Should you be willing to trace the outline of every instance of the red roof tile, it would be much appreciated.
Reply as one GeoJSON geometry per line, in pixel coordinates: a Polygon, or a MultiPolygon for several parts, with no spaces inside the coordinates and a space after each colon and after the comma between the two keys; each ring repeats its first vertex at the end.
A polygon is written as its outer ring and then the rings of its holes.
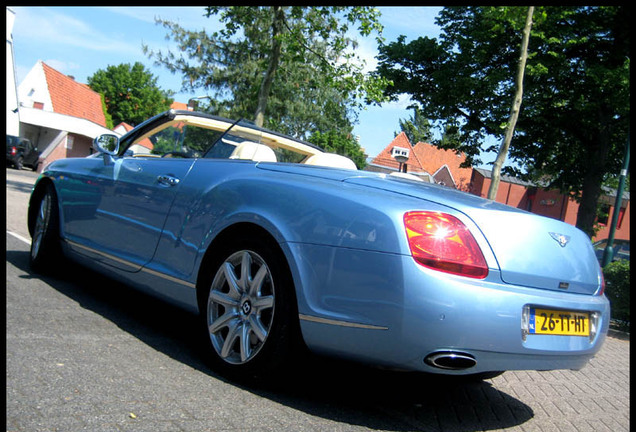
{"type": "Polygon", "coordinates": [[[57,113],[85,119],[105,127],[106,121],[102,106],[100,95],[92,90],[87,85],[76,82],[74,79],[61,73],[42,62],[47,84],[53,107],[53,111],[57,113]]]}
{"type": "Polygon", "coordinates": [[[409,159],[407,162],[408,172],[415,173],[427,173],[432,175],[446,165],[451,174],[458,189],[466,190],[469,184],[472,173],[472,168],[460,168],[459,166],[467,158],[462,154],[458,155],[455,151],[440,149],[428,143],[419,142],[413,147],[408,138],[403,131],[394,138],[392,142],[373,159],[372,163],[378,165],[397,170],[399,169],[399,163],[391,155],[391,150],[395,147],[400,147],[410,149],[409,159]]]}
{"type": "Polygon", "coordinates": [[[185,103],[174,101],[171,105],[170,107],[171,109],[180,110],[189,110],[188,105],[185,103]]]}

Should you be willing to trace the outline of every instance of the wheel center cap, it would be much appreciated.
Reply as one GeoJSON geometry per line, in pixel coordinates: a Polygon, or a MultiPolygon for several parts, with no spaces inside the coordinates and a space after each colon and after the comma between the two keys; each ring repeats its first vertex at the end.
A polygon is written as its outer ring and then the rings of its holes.
{"type": "Polygon", "coordinates": [[[252,309],[251,303],[249,300],[245,300],[242,304],[241,307],[241,311],[242,311],[244,315],[249,315],[252,309]]]}

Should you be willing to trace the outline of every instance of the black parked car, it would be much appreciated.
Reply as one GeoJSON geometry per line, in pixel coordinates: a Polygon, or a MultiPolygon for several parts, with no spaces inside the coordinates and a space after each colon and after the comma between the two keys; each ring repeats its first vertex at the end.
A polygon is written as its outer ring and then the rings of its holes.
{"type": "Polygon", "coordinates": [[[24,166],[29,166],[35,171],[37,170],[40,153],[37,148],[28,139],[10,135],[6,135],[7,143],[7,161],[8,165],[11,165],[20,170],[24,166]]]}

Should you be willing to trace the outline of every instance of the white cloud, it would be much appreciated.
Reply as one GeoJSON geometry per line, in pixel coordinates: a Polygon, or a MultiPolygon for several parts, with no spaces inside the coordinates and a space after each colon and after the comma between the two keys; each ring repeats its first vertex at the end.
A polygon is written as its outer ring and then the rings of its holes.
{"type": "Polygon", "coordinates": [[[72,62],[68,62],[55,59],[46,59],[48,60],[43,60],[47,65],[60,72],[67,75],[73,75],[73,70],[80,70],[80,65],[76,63],[72,62]]]}
{"type": "Polygon", "coordinates": [[[59,47],[71,47],[96,51],[119,52],[129,54],[140,54],[140,48],[139,41],[122,38],[118,38],[98,32],[95,28],[88,23],[61,12],[56,8],[32,7],[21,7],[16,9],[16,25],[14,29],[14,38],[32,42],[45,41],[49,45],[55,45],[59,47]]]}
{"type": "Polygon", "coordinates": [[[209,31],[219,30],[222,26],[216,16],[209,17],[204,16],[205,10],[204,6],[190,7],[174,7],[104,7],[105,10],[130,18],[136,19],[145,23],[156,24],[156,18],[172,21],[189,30],[196,30],[205,29],[209,31]]]}

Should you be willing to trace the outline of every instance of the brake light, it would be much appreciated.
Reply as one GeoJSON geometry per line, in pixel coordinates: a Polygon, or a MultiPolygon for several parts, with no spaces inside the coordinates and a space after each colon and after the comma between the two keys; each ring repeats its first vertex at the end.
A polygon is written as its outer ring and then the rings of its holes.
{"type": "Polygon", "coordinates": [[[601,297],[604,293],[606,287],[606,283],[604,277],[603,271],[601,271],[601,286],[599,291],[597,291],[597,295],[601,297]]]}
{"type": "Polygon", "coordinates": [[[482,279],[488,275],[488,268],[482,252],[474,237],[465,225],[457,218],[451,215],[439,212],[414,211],[405,213],[404,222],[410,249],[413,257],[420,265],[440,271],[473,278],[482,279]]]}
{"type": "Polygon", "coordinates": [[[11,149],[11,154],[12,156],[16,154],[17,152],[17,150],[15,146],[12,146],[11,149]]]}

